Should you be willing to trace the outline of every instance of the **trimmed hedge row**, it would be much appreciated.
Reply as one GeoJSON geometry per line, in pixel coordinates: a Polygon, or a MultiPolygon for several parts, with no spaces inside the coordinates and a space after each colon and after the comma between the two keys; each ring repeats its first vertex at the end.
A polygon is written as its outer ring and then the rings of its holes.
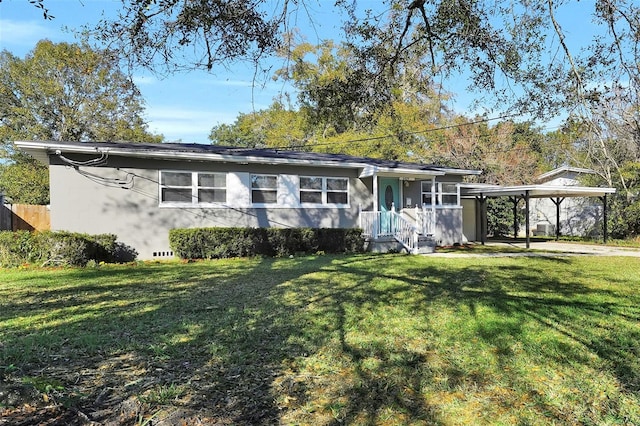
{"type": "Polygon", "coordinates": [[[57,231],[32,232],[26,231],[0,231],[0,266],[16,266],[28,263],[36,263],[78,266],[84,266],[90,261],[112,263],[121,263],[135,260],[137,253],[134,249],[117,241],[115,235],[109,234],[90,235],[86,234],[57,231]]]}
{"type": "Polygon", "coordinates": [[[172,229],[169,234],[170,246],[176,255],[184,259],[203,259],[241,257],[246,257],[258,255],[271,256],[286,256],[299,253],[312,254],[320,252],[329,253],[358,253],[364,250],[364,241],[361,229],[301,228],[193,228],[191,229],[172,229]]]}

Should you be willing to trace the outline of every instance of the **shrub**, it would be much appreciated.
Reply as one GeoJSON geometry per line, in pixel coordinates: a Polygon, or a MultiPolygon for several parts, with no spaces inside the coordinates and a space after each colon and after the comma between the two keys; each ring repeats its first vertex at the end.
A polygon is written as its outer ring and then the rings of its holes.
{"type": "Polygon", "coordinates": [[[34,251],[33,242],[31,238],[31,233],[27,231],[18,231],[14,232],[8,231],[0,231],[0,265],[7,266],[17,266],[21,264],[29,262],[34,251]]]}
{"type": "Polygon", "coordinates": [[[85,266],[91,259],[95,262],[125,262],[134,260],[137,255],[136,251],[130,247],[118,242],[116,236],[111,234],[92,235],[59,231],[59,232],[48,231],[33,233],[26,231],[2,231],[0,235],[0,266],[15,266],[26,263],[60,264],[74,266],[85,266]]]}
{"type": "Polygon", "coordinates": [[[321,251],[328,253],[340,253],[344,252],[353,253],[362,252],[364,245],[361,229],[354,229],[266,228],[194,228],[192,229],[175,229],[170,231],[169,237],[172,250],[180,257],[184,259],[204,259],[252,256],[256,255],[273,256],[285,256],[300,253],[312,254],[321,251]]]}

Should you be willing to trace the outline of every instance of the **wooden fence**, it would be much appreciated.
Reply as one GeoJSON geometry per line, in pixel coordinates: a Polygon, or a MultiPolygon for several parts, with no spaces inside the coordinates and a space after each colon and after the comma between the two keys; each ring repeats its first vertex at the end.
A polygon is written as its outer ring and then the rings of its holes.
{"type": "Polygon", "coordinates": [[[38,231],[50,230],[50,212],[48,206],[35,205],[17,204],[10,205],[0,204],[0,230],[10,230],[15,231],[19,230],[38,231]]]}

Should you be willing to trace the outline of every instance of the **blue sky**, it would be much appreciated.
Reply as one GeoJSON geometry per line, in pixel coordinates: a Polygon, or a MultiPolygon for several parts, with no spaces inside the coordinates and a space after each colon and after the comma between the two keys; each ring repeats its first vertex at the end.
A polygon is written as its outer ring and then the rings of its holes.
{"type": "MultiPolygon", "coordinates": [[[[245,64],[239,63],[229,70],[219,69],[213,74],[202,72],[193,72],[160,78],[148,72],[136,73],[135,81],[145,100],[147,121],[152,132],[163,134],[167,141],[177,141],[201,143],[208,143],[209,132],[214,125],[233,122],[239,113],[246,113],[268,107],[276,95],[284,89],[282,83],[269,81],[265,87],[252,88],[253,70],[245,64]]],[[[49,39],[55,42],[74,41],[73,35],[68,29],[78,29],[83,25],[93,25],[105,14],[112,14],[122,3],[118,0],[45,0],[45,5],[56,19],[44,21],[41,11],[33,6],[26,0],[1,0],[0,5],[0,49],[5,49],[20,57],[24,57],[42,39],[49,39]]],[[[317,24],[312,33],[316,37],[337,38],[339,22],[331,14],[333,0],[317,0],[317,10],[310,9],[317,24]]],[[[589,31],[589,21],[585,21],[575,10],[593,10],[593,0],[586,0],[561,16],[565,28],[573,39],[569,42],[578,43],[589,31]]],[[[456,109],[464,113],[470,99],[461,87],[458,91],[456,109]]],[[[360,0],[360,6],[375,6],[378,2],[374,0],[360,0]]],[[[310,42],[319,42],[311,38],[310,42]]]]}
{"type": "MultiPolygon", "coordinates": [[[[253,69],[246,64],[239,63],[230,70],[219,69],[215,74],[200,72],[183,73],[163,78],[141,71],[135,75],[135,81],[145,100],[147,121],[152,132],[164,134],[167,141],[177,141],[201,143],[210,143],[208,136],[213,125],[224,123],[232,123],[240,112],[246,113],[268,107],[274,98],[283,88],[282,83],[269,81],[265,87],[252,88],[253,69]]],[[[95,24],[101,18],[103,13],[110,14],[121,5],[120,0],[45,0],[45,5],[56,19],[44,21],[41,11],[24,0],[1,0],[0,5],[0,49],[5,49],[22,58],[34,48],[39,39],[48,39],[55,42],[75,40],[72,33],[64,28],[77,29],[86,24],[95,24]]],[[[327,24],[324,29],[320,27],[319,31],[333,31],[333,24],[327,24]]],[[[313,12],[321,16],[327,13],[317,9],[313,12]]]]}

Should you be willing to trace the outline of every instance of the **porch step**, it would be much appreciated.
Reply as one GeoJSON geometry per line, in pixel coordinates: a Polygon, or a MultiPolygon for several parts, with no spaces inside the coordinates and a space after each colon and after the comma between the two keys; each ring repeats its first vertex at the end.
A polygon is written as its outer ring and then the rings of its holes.
{"type": "MultiPolygon", "coordinates": [[[[406,250],[400,242],[391,236],[386,236],[384,237],[379,237],[375,239],[371,238],[368,238],[365,243],[365,247],[366,251],[377,253],[402,252],[406,250]]],[[[418,247],[410,254],[426,254],[435,252],[436,243],[435,239],[431,236],[418,236],[418,247]]]]}
{"type": "Polygon", "coordinates": [[[433,236],[418,236],[418,246],[415,250],[415,254],[424,254],[433,253],[435,250],[436,242],[433,236]]]}

